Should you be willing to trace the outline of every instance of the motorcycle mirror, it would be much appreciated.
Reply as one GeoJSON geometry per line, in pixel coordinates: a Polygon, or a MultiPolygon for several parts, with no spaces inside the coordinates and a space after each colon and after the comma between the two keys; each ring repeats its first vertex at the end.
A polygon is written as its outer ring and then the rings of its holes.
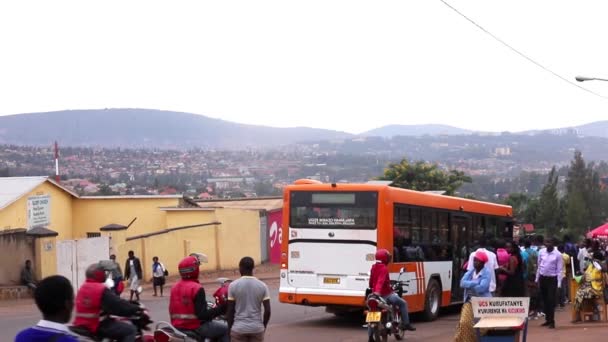
{"type": "Polygon", "coordinates": [[[193,256],[198,259],[199,262],[202,263],[208,263],[208,259],[207,255],[206,255],[202,253],[192,253],[188,255],[191,256],[193,256]]]}
{"type": "Polygon", "coordinates": [[[114,288],[115,284],[115,283],[112,278],[107,278],[105,282],[104,283],[105,286],[109,289],[110,289],[114,288]]]}
{"type": "Polygon", "coordinates": [[[230,281],[230,279],[225,277],[219,277],[221,278],[217,278],[217,280],[219,284],[223,284],[230,281]]]}
{"type": "Polygon", "coordinates": [[[402,268],[400,268],[400,272],[402,275],[405,271],[405,270],[402,266],[402,268]]]}

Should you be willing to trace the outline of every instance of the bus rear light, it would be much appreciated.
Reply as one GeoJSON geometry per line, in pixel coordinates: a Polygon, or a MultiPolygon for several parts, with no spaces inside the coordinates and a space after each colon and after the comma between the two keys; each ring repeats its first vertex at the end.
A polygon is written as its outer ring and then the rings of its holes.
{"type": "Polygon", "coordinates": [[[282,269],[286,269],[287,268],[287,264],[286,263],[282,263],[281,266],[282,269]]]}

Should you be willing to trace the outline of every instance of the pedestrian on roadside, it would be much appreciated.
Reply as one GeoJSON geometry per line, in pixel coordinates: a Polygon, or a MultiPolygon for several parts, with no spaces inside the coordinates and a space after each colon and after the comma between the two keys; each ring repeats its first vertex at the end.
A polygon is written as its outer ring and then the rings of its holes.
{"type": "MultiPolygon", "coordinates": [[[[505,240],[499,239],[495,243],[498,266],[504,268],[508,267],[510,256],[509,252],[506,248],[506,244],[505,240]]],[[[502,296],[502,290],[505,281],[507,277],[505,273],[498,273],[496,277],[497,283],[497,296],[502,296]]]]}
{"type": "Polygon", "coordinates": [[[482,250],[478,250],[475,254],[473,260],[473,269],[466,272],[460,282],[460,287],[464,289],[464,303],[462,306],[459,321],[455,330],[454,342],[474,342],[478,340],[474,329],[474,316],[471,301],[472,297],[493,297],[490,291],[491,275],[495,271],[487,268],[485,264],[489,261],[487,253],[482,250]]]}
{"type": "Polygon", "coordinates": [[[543,306],[545,317],[545,322],[541,325],[551,329],[555,329],[555,318],[554,320],[557,290],[557,289],[561,287],[562,279],[563,259],[560,253],[554,247],[554,242],[553,238],[548,238],[545,242],[545,247],[539,251],[538,267],[536,277],[536,281],[539,285],[543,300],[543,306]]]}
{"type": "Polygon", "coordinates": [[[526,239],[524,242],[524,246],[525,252],[528,256],[527,260],[526,269],[527,275],[526,282],[528,294],[530,298],[530,304],[529,317],[532,319],[536,319],[539,311],[539,296],[538,285],[535,281],[538,263],[538,252],[532,248],[532,244],[531,239],[526,239]]]}
{"type": "Polygon", "coordinates": [[[580,242],[579,248],[577,256],[578,264],[577,274],[582,274],[586,269],[586,268],[589,256],[590,257],[588,249],[591,245],[591,240],[589,239],[585,239],[580,242]]]}
{"type": "Polygon", "coordinates": [[[153,275],[153,286],[154,292],[153,296],[157,296],[157,287],[161,288],[160,289],[160,296],[163,297],[163,288],[165,284],[165,277],[168,273],[163,264],[159,262],[159,259],[156,255],[153,259],[152,271],[153,275]]]}
{"type": "Polygon", "coordinates": [[[74,290],[69,280],[61,275],[55,275],[42,279],[34,292],[35,303],[42,314],[42,319],[34,326],[21,331],[15,338],[15,342],[46,342],[50,341],[59,342],[77,342],[78,338],[70,333],[66,325],[70,321],[74,304],[74,290]]]}
{"type": "Polygon", "coordinates": [[[250,257],[245,257],[240,260],[239,267],[241,278],[234,281],[229,285],[228,294],[227,320],[231,338],[231,342],[260,342],[264,341],[264,334],[271,316],[271,312],[269,291],[267,285],[253,276],[254,260],[250,257]],[[262,306],[264,311],[262,316],[262,306]]]}
{"type": "Polygon", "coordinates": [[[570,302],[569,285],[571,277],[569,277],[571,264],[571,256],[565,252],[565,244],[560,244],[558,247],[558,251],[562,254],[563,264],[561,275],[563,280],[561,289],[558,292],[558,300],[560,308],[564,308],[566,303],[567,304],[570,302]]]}
{"type": "Polygon", "coordinates": [[[575,271],[576,272],[578,268],[579,267],[577,258],[578,254],[578,249],[576,245],[572,242],[572,238],[569,234],[565,234],[563,238],[564,252],[572,259],[570,259],[573,263],[575,271]]]}
{"type": "Polygon", "coordinates": [[[490,282],[489,291],[493,293],[496,291],[496,270],[499,266],[498,267],[497,257],[495,253],[491,251],[488,244],[489,238],[488,236],[482,236],[479,240],[478,244],[479,248],[470,254],[467,264],[467,271],[472,271],[474,268],[474,259],[477,252],[481,251],[487,255],[488,261],[484,263],[484,267],[489,270],[490,278],[490,282]]]}
{"type": "Polygon", "coordinates": [[[524,271],[523,260],[521,256],[521,252],[518,245],[514,241],[506,243],[506,249],[509,253],[509,260],[507,265],[499,268],[497,273],[506,275],[503,285],[501,296],[506,297],[525,297],[524,274],[523,276],[524,271]]]}
{"type": "Polygon", "coordinates": [[[116,295],[120,296],[121,292],[120,287],[122,287],[123,276],[122,271],[120,264],[116,261],[116,255],[112,254],[109,259],[113,262],[114,266],[111,271],[112,280],[114,281],[114,286],[112,289],[116,294],[116,295]]]}
{"type": "Polygon", "coordinates": [[[31,260],[27,260],[26,259],[24,268],[21,271],[20,278],[21,284],[26,286],[32,291],[36,289],[37,285],[37,284],[34,277],[33,270],[31,264],[31,260]]]}
{"type": "MultiPolygon", "coordinates": [[[[536,300],[538,312],[537,310],[537,318],[545,317],[544,308],[544,298],[542,293],[540,290],[539,284],[536,280],[536,271],[534,274],[534,283],[538,288],[536,300]]],[[[545,249],[544,235],[535,235],[532,248],[536,250],[538,256],[541,250],[545,249]]],[[[537,259],[537,271],[539,264],[537,259]]]]}
{"type": "Polygon", "coordinates": [[[140,282],[143,277],[142,266],[139,258],[136,258],[133,251],[128,251],[128,258],[125,267],[125,279],[130,281],[129,285],[130,287],[130,301],[132,301],[135,294],[137,301],[141,300],[140,299],[138,289],[140,285],[140,282]]]}

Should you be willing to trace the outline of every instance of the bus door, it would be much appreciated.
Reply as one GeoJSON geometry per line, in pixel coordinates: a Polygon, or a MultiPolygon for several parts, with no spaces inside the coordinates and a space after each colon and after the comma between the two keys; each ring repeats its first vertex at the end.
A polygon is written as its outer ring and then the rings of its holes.
{"type": "Polygon", "coordinates": [[[298,293],[329,293],[334,291],[360,294],[368,285],[368,274],[373,263],[377,240],[377,231],[378,193],[370,191],[352,191],[348,192],[328,191],[313,192],[309,191],[290,191],[288,249],[288,281],[290,286],[297,288],[298,293]]]}
{"type": "Polygon", "coordinates": [[[460,281],[465,272],[463,270],[463,266],[468,260],[469,255],[472,251],[472,243],[471,239],[472,227],[472,219],[470,215],[459,213],[452,213],[450,216],[450,239],[454,246],[453,254],[452,277],[452,301],[459,302],[463,300],[464,291],[460,287],[460,281]]]}

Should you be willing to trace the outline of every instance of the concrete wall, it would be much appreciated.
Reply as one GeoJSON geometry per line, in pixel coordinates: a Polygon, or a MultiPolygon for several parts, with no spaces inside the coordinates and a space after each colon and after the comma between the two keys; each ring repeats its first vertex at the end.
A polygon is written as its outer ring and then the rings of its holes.
{"type": "Polygon", "coordinates": [[[165,212],[159,209],[160,207],[177,206],[179,202],[179,198],[115,198],[93,199],[75,199],[73,205],[73,216],[74,238],[81,238],[86,237],[87,232],[99,232],[100,227],[113,223],[125,225],[129,224],[134,217],[138,218],[128,230],[128,236],[133,236],[148,233],[167,228],[166,221],[165,212]]]}
{"type": "Polygon", "coordinates": [[[0,267],[0,285],[16,285],[20,283],[20,273],[27,259],[32,261],[34,270],[39,269],[39,265],[36,262],[34,256],[34,238],[26,236],[25,231],[19,232],[6,232],[0,235],[0,260],[3,260],[2,267],[0,267]]]}
{"type": "Polygon", "coordinates": [[[25,195],[17,201],[0,211],[0,229],[4,229],[27,228],[27,199],[32,196],[49,195],[51,199],[50,204],[50,225],[46,227],[59,233],[58,239],[69,239],[73,238],[72,231],[72,201],[73,197],[71,195],[49,182],[44,182],[32,191],[25,195]]]}

